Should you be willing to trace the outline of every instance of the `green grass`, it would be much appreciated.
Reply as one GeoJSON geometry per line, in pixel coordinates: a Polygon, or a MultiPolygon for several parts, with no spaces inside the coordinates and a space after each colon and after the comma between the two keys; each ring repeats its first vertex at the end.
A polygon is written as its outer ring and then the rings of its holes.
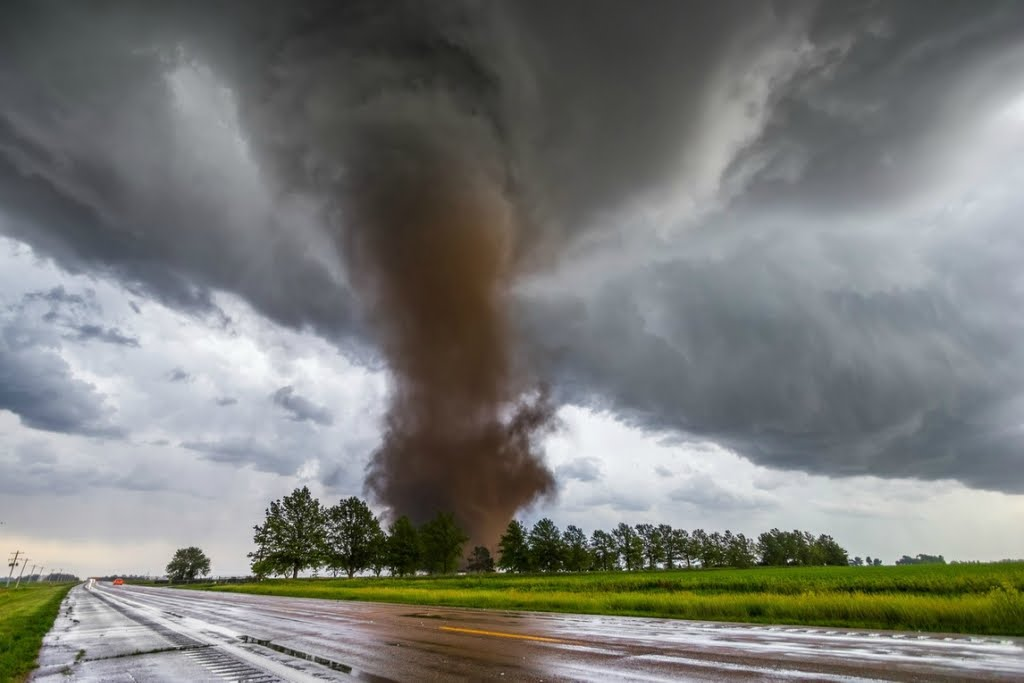
{"type": "Polygon", "coordinates": [[[60,604],[74,583],[24,585],[18,588],[0,588],[0,681],[22,681],[33,668],[44,636],[52,626],[60,608],[60,604]]]}
{"type": "Polygon", "coordinates": [[[344,600],[360,600],[396,603],[712,620],[1024,636],[1024,563],[1011,564],[877,567],[765,568],[738,570],[619,572],[586,574],[502,575],[447,577],[270,580],[263,583],[193,586],[208,590],[344,600]]]}

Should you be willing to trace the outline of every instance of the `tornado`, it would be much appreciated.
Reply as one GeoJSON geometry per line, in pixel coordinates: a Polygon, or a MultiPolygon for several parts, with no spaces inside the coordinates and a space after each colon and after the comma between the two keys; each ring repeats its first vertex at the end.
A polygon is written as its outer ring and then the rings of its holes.
{"type": "Polygon", "coordinates": [[[450,511],[473,543],[492,547],[516,511],[555,491],[554,477],[544,463],[541,441],[556,426],[555,409],[546,391],[520,355],[510,314],[510,289],[520,275],[536,225],[523,192],[516,140],[524,124],[514,51],[504,50],[490,13],[476,6],[452,4],[441,10],[405,4],[400,11],[382,11],[376,2],[299,17],[280,42],[268,46],[274,64],[245,88],[249,124],[278,176],[324,200],[325,219],[368,327],[392,378],[380,445],[371,453],[365,480],[365,492],[396,516],[407,515],[418,524],[450,511]]]}

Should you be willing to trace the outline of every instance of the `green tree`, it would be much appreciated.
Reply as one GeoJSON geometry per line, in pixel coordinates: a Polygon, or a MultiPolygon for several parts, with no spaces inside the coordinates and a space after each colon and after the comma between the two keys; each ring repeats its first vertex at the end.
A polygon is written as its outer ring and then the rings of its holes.
{"type": "Polygon", "coordinates": [[[592,568],[599,571],[610,571],[618,568],[618,559],[619,553],[617,543],[613,535],[603,530],[598,529],[592,532],[590,544],[593,561],[592,568]]]}
{"type": "Polygon", "coordinates": [[[371,568],[377,547],[375,542],[380,533],[379,523],[364,501],[356,497],[350,497],[341,501],[327,510],[325,530],[326,540],[326,551],[325,558],[328,569],[343,570],[350,579],[355,573],[371,568]]]}
{"type": "Polygon", "coordinates": [[[204,576],[210,573],[210,560],[200,548],[193,546],[178,549],[166,567],[166,572],[171,582],[180,581],[192,581],[198,576],[204,576]]]}
{"type": "Polygon", "coordinates": [[[414,574],[420,565],[422,553],[419,535],[417,530],[408,517],[403,515],[393,522],[390,526],[386,545],[387,551],[387,566],[393,575],[404,576],[414,574]]]}
{"type": "Polygon", "coordinates": [[[388,537],[381,527],[380,519],[376,519],[377,524],[373,527],[371,541],[371,555],[370,568],[376,577],[379,577],[384,568],[388,566],[389,553],[388,550],[388,537]]]}
{"type": "Polygon", "coordinates": [[[458,561],[462,554],[462,548],[469,537],[455,524],[453,513],[439,513],[434,519],[422,525],[420,529],[420,535],[422,551],[422,566],[431,574],[440,573],[447,574],[455,571],[458,561]]]}
{"type": "Polygon", "coordinates": [[[537,522],[531,530],[529,536],[529,548],[533,567],[543,571],[559,571],[562,567],[564,554],[561,530],[548,518],[543,518],[537,522]]]}
{"type": "Polygon", "coordinates": [[[568,525],[562,537],[562,541],[564,556],[564,567],[567,571],[580,572],[589,569],[592,562],[590,550],[586,535],[580,528],[574,525],[568,525]]]}
{"type": "Polygon", "coordinates": [[[611,533],[615,540],[617,549],[626,570],[635,571],[643,568],[643,543],[633,527],[624,523],[619,523],[611,533]]]}
{"type": "Polygon", "coordinates": [[[290,573],[293,579],[304,569],[320,566],[325,550],[324,510],[322,506],[305,486],[280,500],[271,502],[266,511],[264,524],[254,526],[254,541],[260,550],[251,554],[253,571],[258,575],[290,573]]]}
{"type": "Polygon", "coordinates": [[[498,549],[500,554],[498,566],[508,571],[520,573],[529,571],[531,561],[525,526],[520,521],[513,519],[509,523],[504,534],[500,537],[498,549]]]}
{"type": "Polygon", "coordinates": [[[672,529],[668,536],[667,547],[674,557],[685,563],[687,569],[691,568],[694,555],[692,545],[692,541],[688,532],[683,529],[672,529]]]}
{"type": "Polygon", "coordinates": [[[484,546],[475,546],[467,560],[467,570],[471,572],[482,573],[488,573],[495,571],[495,563],[488,548],[484,546]]]}
{"type": "Polygon", "coordinates": [[[643,553],[649,570],[657,568],[658,564],[665,561],[665,544],[660,527],[651,524],[645,523],[635,525],[636,531],[643,545],[643,553]]]}

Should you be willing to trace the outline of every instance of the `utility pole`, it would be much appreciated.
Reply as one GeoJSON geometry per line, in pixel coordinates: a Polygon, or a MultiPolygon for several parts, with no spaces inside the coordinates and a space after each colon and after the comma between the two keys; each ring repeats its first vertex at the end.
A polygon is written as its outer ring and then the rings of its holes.
{"type": "Polygon", "coordinates": [[[42,582],[43,578],[43,574],[45,569],[45,566],[41,566],[39,574],[36,580],[37,583],[42,582]]]}
{"type": "Polygon", "coordinates": [[[9,561],[9,566],[10,568],[9,575],[7,578],[6,586],[9,588],[10,581],[13,574],[13,570],[17,565],[18,559],[21,553],[21,550],[17,550],[12,554],[13,556],[9,561]]]}
{"type": "Polygon", "coordinates": [[[29,560],[28,558],[22,558],[22,566],[15,587],[18,588],[25,569],[29,560]]]}

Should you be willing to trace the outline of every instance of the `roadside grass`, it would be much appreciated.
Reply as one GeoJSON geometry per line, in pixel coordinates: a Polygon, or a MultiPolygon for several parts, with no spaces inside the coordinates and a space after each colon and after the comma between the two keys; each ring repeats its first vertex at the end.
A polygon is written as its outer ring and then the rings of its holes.
{"type": "Polygon", "coordinates": [[[694,570],[520,575],[500,574],[437,577],[271,580],[258,583],[190,586],[195,589],[342,600],[358,600],[393,603],[765,623],[1024,636],[1024,562],[980,565],[928,565],[885,567],[758,568],[742,570],[694,570]]]}
{"type": "Polygon", "coordinates": [[[43,638],[52,626],[57,615],[62,601],[74,583],[58,584],[24,585],[16,589],[0,588],[0,681],[23,681],[34,667],[43,638]]]}

